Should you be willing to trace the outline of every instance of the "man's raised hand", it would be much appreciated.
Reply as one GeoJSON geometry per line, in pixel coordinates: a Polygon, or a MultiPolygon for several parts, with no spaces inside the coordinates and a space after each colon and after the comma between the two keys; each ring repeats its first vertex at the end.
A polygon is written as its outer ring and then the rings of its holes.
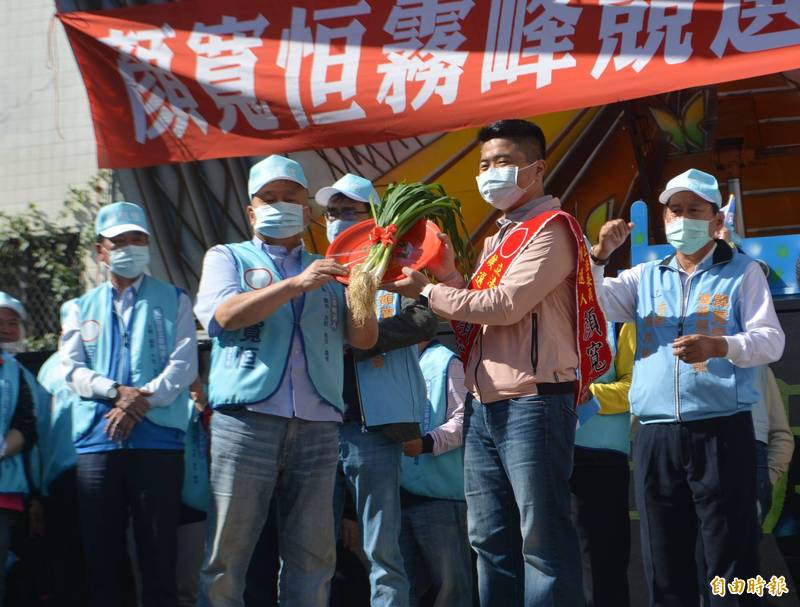
{"type": "Polygon", "coordinates": [[[598,243],[592,249],[592,253],[596,259],[605,260],[618,248],[623,244],[630,234],[635,224],[627,222],[623,219],[615,219],[607,222],[600,228],[598,243]]]}

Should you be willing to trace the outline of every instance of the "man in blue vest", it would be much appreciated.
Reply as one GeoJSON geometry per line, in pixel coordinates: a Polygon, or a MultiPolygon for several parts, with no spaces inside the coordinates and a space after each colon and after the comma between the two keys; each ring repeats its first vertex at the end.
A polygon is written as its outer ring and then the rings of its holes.
{"type": "MultiPolygon", "coordinates": [[[[602,266],[627,237],[632,225],[617,219],[605,224],[591,253],[599,300],[609,321],[636,323],[636,350],[630,398],[632,412],[642,423],[634,444],[634,483],[641,522],[643,557],[652,606],[697,604],[698,591],[694,553],[697,533],[702,535],[709,584],[726,589],[724,581],[747,580],[758,575],[758,538],[755,441],[750,409],[758,399],[758,367],[780,359],[785,341],[764,275],[756,262],[712,237],[722,226],[721,197],[715,177],[693,168],[670,180],[659,199],[664,206],[665,233],[676,252],[665,259],[642,263],[614,278],[603,278],[602,266]]],[[[753,594],[715,596],[712,590],[712,605],[750,605],[760,600],[753,594]]]]}
{"type": "Polygon", "coordinates": [[[434,607],[447,607],[451,605],[472,606],[472,554],[468,539],[464,488],[463,423],[466,393],[463,365],[455,353],[437,341],[420,344],[420,365],[427,387],[427,401],[420,426],[423,437],[405,442],[402,464],[402,520],[401,547],[411,587],[411,607],[418,607],[423,597],[430,596],[434,607]]]}
{"type": "Polygon", "coordinates": [[[77,482],[81,525],[89,583],[89,606],[95,607],[122,604],[125,595],[126,529],[131,516],[142,581],[142,606],[176,607],[176,547],[183,473],[184,434],[188,423],[186,390],[198,373],[196,334],[189,295],[176,287],[145,274],[149,261],[149,229],[143,208],[128,202],[118,202],[102,207],[96,219],[96,259],[109,269],[110,280],[65,305],[62,315],[62,333],[59,351],[67,384],[81,399],[72,409],[72,433],[77,455],[77,482]]]}
{"type": "MultiPolygon", "coordinates": [[[[377,343],[369,350],[346,349],[344,359],[344,423],[341,429],[340,458],[347,488],[353,496],[362,531],[362,545],[370,564],[371,605],[375,607],[406,606],[409,600],[409,585],[399,544],[401,521],[400,485],[402,441],[419,436],[419,424],[425,401],[425,386],[418,362],[417,344],[435,337],[438,323],[432,311],[411,299],[403,299],[398,295],[379,290],[376,295],[379,334],[377,343]]],[[[371,217],[370,204],[380,205],[380,198],[369,180],[353,174],[347,174],[330,186],[316,193],[316,201],[326,208],[327,236],[331,243],[344,229],[371,217]]],[[[337,495],[337,510],[341,511],[344,495],[337,495]]]]}
{"type": "Polygon", "coordinates": [[[333,279],[348,273],[341,264],[305,252],[302,235],[311,218],[306,178],[298,162],[274,154],[251,168],[248,186],[251,201],[246,211],[254,234],[250,241],[213,247],[206,253],[195,312],[213,340],[208,402],[216,409],[211,422],[211,500],[209,515],[209,539],[200,581],[200,604],[218,607],[242,607],[247,568],[267,517],[273,493],[277,502],[281,559],[280,598],[281,607],[326,607],[331,579],[335,568],[334,520],[331,506],[338,455],[338,426],[342,418],[342,353],[345,341],[357,348],[372,348],[377,338],[377,323],[374,317],[357,326],[346,304],[344,288],[333,279]]]}

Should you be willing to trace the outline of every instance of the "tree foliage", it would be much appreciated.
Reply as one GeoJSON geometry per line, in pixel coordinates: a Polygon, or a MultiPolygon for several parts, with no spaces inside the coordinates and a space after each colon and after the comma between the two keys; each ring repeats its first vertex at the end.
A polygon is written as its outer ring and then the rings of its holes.
{"type": "Polygon", "coordinates": [[[47,216],[33,203],[24,212],[12,215],[0,212],[0,289],[18,298],[25,306],[28,314],[27,331],[27,345],[29,350],[56,348],[59,331],[59,312],[61,304],[84,293],[87,254],[94,242],[94,220],[100,206],[108,200],[111,178],[110,171],[101,171],[83,187],[71,187],[65,199],[63,207],[54,219],[47,216]]]}

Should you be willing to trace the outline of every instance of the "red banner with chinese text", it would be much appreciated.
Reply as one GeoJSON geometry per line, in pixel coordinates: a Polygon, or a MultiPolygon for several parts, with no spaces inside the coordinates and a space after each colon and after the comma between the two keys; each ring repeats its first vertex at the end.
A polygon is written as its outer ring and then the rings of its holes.
{"type": "Polygon", "coordinates": [[[101,167],[120,168],[221,157],[256,155],[369,143],[482,125],[499,118],[520,117],[596,105],[800,67],[800,3],[735,0],[289,0],[280,2],[186,0],[179,2],[95,12],[60,13],[84,78],[91,106],[101,167]]]}

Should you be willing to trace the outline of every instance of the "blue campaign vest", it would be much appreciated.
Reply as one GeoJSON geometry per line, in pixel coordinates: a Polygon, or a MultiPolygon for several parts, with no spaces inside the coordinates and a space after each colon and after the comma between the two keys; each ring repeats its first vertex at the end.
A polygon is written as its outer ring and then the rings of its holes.
{"type": "Polygon", "coordinates": [[[739,314],[742,277],[752,259],[718,243],[712,258],[704,260],[689,280],[684,293],[675,256],[644,264],[637,296],[637,342],[630,399],[632,412],[639,417],[642,423],[688,421],[725,416],[748,410],[760,398],[757,378],[758,368],[739,368],[724,358],[713,358],[702,364],[686,364],[673,355],[671,342],[681,335],[699,334],[712,335],[731,335],[743,331],[739,314]]]}
{"type": "Polygon", "coordinates": [[[195,410],[194,403],[190,397],[187,402],[189,422],[185,437],[184,466],[184,478],[181,498],[183,503],[197,510],[208,511],[210,496],[209,465],[208,451],[209,447],[209,438],[208,434],[201,424],[201,414],[195,410]]]}
{"type": "Polygon", "coordinates": [[[44,430],[39,423],[39,444],[42,461],[43,491],[47,495],[50,484],[63,472],[76,465],[77,455],[73,441],[72,428],[72,408],[80,405],[80,397],[67,386],[62,368],[59,352],[51,355],[40,369],[37,379],[42,388],[48,393],[47,405],[41,413],[37,414],[40,420],[46,419],[44,430]]]}
{"type": "MultiPolygon", "coordinates": [[[[259,403],[267,399],[278,390],[285,372],[295,331],[299,331],[303,342],[307,369],[312,383],[321,398],[342,412],[345,407],[342,399],[343,377],[343,353],[346,318],[343,286],[333,281],[305,294],[299,322],[295,318],[292,302],[288,302],[258,324],[235,331],[224,331],[213,340],[209,384],[210,388],[209,401],[215,409],[259,403]]],[[[240,275],[240,288],[246,292],[265,287],[283,278],[270,256],[251,241],[226,245],[233,257],[240,275]]],[[[303,268],[321,257],[302,251],[301,263],[303,268]]]]}
{"type": "MultiPolygon", "coordinates": [[[[4,436],[9,430],[19,399],[21,367],[14,357],[6,353],[1,353],[0,358],[2,362],[0,366],[0,433],[4,436]]],[[[0,460],[0,494],[28,494],[30,489],[24,470],[23,455],[19,454],[0,460]]]]}
{"type": "MultiPolygon", "coordinates": [[[[577,428],[575,438],[575,446],[593,449],[613,450],[628,454],[630,446],[630,411],[608,415],[597,413],[577,428]]],[[[614,328],[614,323],[608,323],[607,332],[608,341],[612,354],[612,359],[616,357],[617,349],[617,339],[614,328]]],[[[615,382],[617,378],[615,366],[612,364],[610,368],[604,375],[597,379],[595,383],[607,384],[615,382]]],[[[599,410],[600,404],[593,395],[592,399],[599,410]]]]}
{"type": "MultiPolygon", "coordinates": [[[[181,290],[174,286],[144,274],[126,331],[130,337],[129,347],[125,349],[113,307],[112,285],[104,283],[76,300],[80,312],[81,334],[87,357],[87,366],[104,376],[115,379],[126,386],[141,387],[159,375],[167,364],[175,345],[175,326],[181,290]],[[117,377],[121,372],[120,364],[127,364],[126,377],[117,377]]],[[[73,407],[73,438],[77,441],[105,423],[102,416],[96,414],[108,408],[107,402],[81,398],[81,403],[73,407]]],[[[145,417],[157,426],[178,430],[182,433],[186,427],[186,417],[183,405],[188,397],[188,390],[183,390],[169,406],[150,407],[145,417]]]]}
{"type": "MultiPolygon", "coordinates": [[[[419,423],[426,400],[424,379],[420,368],[417,344],[387,352],[377,358],[361,360],[355,366],[365,425],[371,427],[394,423],[419,423]]],[[[401,299],[399,295],[379,290],[376,294],[376,310],[378,319],[394,316],[401,311],[401,299]]]]}
{"type": "MultiPolygon", "coordinates": [[[[426,453],[416,457],[402,456],[402,469],[401,484],[404,489],[414,494],[442,499],[465,500],[464,492],[463,455],[463,446],[439,455],[426,453]]],[[[447,408],[448,366],[456,354],[438,342],[432,342],[419,357],[419,363],[429,393],[421,426],[422,435],[445,423],[447,408]]]]}

